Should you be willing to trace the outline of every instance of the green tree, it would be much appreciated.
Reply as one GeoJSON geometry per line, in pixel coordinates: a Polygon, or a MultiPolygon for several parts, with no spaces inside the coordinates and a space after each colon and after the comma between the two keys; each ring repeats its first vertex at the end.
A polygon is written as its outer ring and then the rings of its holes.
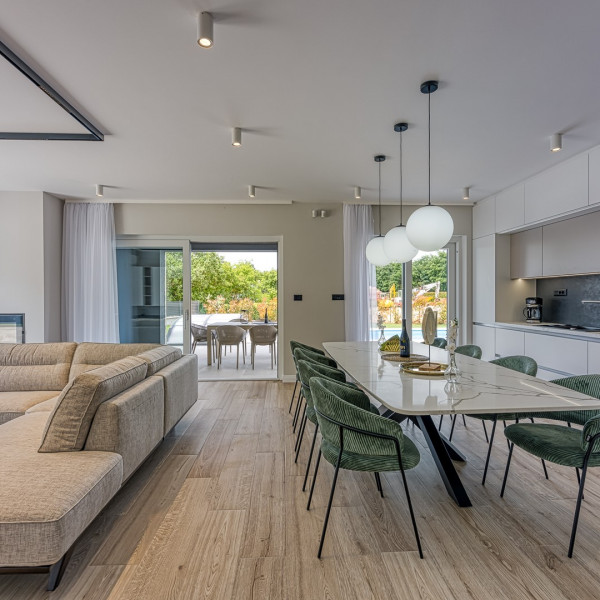
{"type": "Polygon", "coordinates": [[[166,277],[166,293],[168,301],[183,301],[183,280],[182,275],[183,271],[182,258],[182,252],[166,252],[165,255],[166,277]]]}
{"type": "Polygon", "coordinates": [[[412,267],[412,279],[414,287],[421,287],[431,283],[440,282],[440,291],[447,291],[447,252],[442,250],[436,254],[426,255],[413,262],[412,267]]]}
{"type": "Polygon", "coordinates": [[[382,292],[388,292],[392,285],[394,285],[398,291],[402,288],[402,263],[391,263],[382,267],[376,267],[376,285],[378,290],[382,292]]]}

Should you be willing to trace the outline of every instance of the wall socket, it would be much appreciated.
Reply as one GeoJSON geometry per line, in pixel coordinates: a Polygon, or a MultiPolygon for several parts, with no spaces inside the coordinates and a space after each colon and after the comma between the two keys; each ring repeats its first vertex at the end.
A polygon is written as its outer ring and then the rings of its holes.
{"type": "Polygon", "coordinates": [[[567,296],[567,290],[566,288],[564,289],[560,289],[554,290],[553,296],[567,296]]]}

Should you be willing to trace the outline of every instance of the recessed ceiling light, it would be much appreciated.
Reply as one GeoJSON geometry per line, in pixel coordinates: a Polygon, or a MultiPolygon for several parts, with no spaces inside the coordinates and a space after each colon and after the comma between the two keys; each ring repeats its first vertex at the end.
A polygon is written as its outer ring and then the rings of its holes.
{"type": "Polygon", "coordinates": [[[551,142],[551,146],[550,148],[552,152],[557,152],[561,150],[562,148],[562,135],[561,133],[557,133],[552,135],[551,142]]]}
{"type": "Polygon", "coordinates": [[[96,184],[96,196],[99,197],[103,197],[103,190],[104,186],[100,184],[96,184]]]}
{"type": "Polygon", "coordinates": [[[469,200],[470,198],[470,187],[464,187],[463,190],[463,200],[469,200]]]}
{"type": "Polygon", "coordinates": [[[242,144],[241,140],[242,132],[242,131],[240,127],[234,127],[232,131],[232,145],[235,147],[240,147],[242,144]]]}
{"type": "Polygon", "coordinates": [[[207,12],[201,12],[198,17],[198,28],[197,43],[204,48],[211,48],[213,45],[213,17],[211,13],[207,12]]]}
{"type": "Polygon", "coordinates": [[[357,186],[355,186],[354,189],[354,198],[358,200],[359,199],[361,199],[361,187],[357,186]]]}
{"type": "Polygon", "coordinates": [[[249,185],[248,188],[248,194],[250,198],[255,198],[255,186],[253,185],[249,185]]]}

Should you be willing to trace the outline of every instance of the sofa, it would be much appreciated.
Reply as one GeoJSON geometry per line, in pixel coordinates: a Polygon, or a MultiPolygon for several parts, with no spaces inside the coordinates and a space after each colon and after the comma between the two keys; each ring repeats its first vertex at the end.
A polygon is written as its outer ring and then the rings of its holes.
{"type": "Polygon", "coordinates": [[[49,572],[48,589],[52,590],[58,585],[74,543],[128,479],[197,400],[197,356],[183,355],[177,348],[150,344],[45,343],[41,344],[0,344],[0,572],[49,572]]]}

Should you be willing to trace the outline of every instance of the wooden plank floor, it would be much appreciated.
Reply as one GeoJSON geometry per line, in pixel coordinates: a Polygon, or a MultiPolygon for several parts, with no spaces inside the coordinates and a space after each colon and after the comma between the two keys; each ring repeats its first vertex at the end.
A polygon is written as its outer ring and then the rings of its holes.
{"type": "Polygon", "coordinates": [[[253,599],[257,600],[428,599],[594,599],[600,597],[600,520],[600,469],[590,471],[573,560],[566,553],[577,488],[574,470],[549,465],[550,481],[545,481],[539,462],[516,450],[506,498],[498,498],[507,449],[503,436],[497,435],[487,486],[480,485],[485,445],[480,422],[467,419],[467,428],[458,422],[454,440],[469,455],[469,462],[458,468],[475,506],[461,510],[448,498],[419,432],[409,425],[404,428],[422,451],[422,463],[407,474],[423,544],[425,559],[418,558],[399,474],[382,474],[385,499],[379,497],[372,474],[341,472],[322,560],[315,558],[333,469],[324,461],[315,492],[313,510],[305,511],[307,495],[300,490],[309,447],[306,441],[297,466],[294,462],[289,403],[292,385],[279,382],[214,382],[199,384],[200,400],[79,540],[63,581],[54,593],[46,593],[44,575],[0,576],[0,599],[145,600],[253,599]]]}

